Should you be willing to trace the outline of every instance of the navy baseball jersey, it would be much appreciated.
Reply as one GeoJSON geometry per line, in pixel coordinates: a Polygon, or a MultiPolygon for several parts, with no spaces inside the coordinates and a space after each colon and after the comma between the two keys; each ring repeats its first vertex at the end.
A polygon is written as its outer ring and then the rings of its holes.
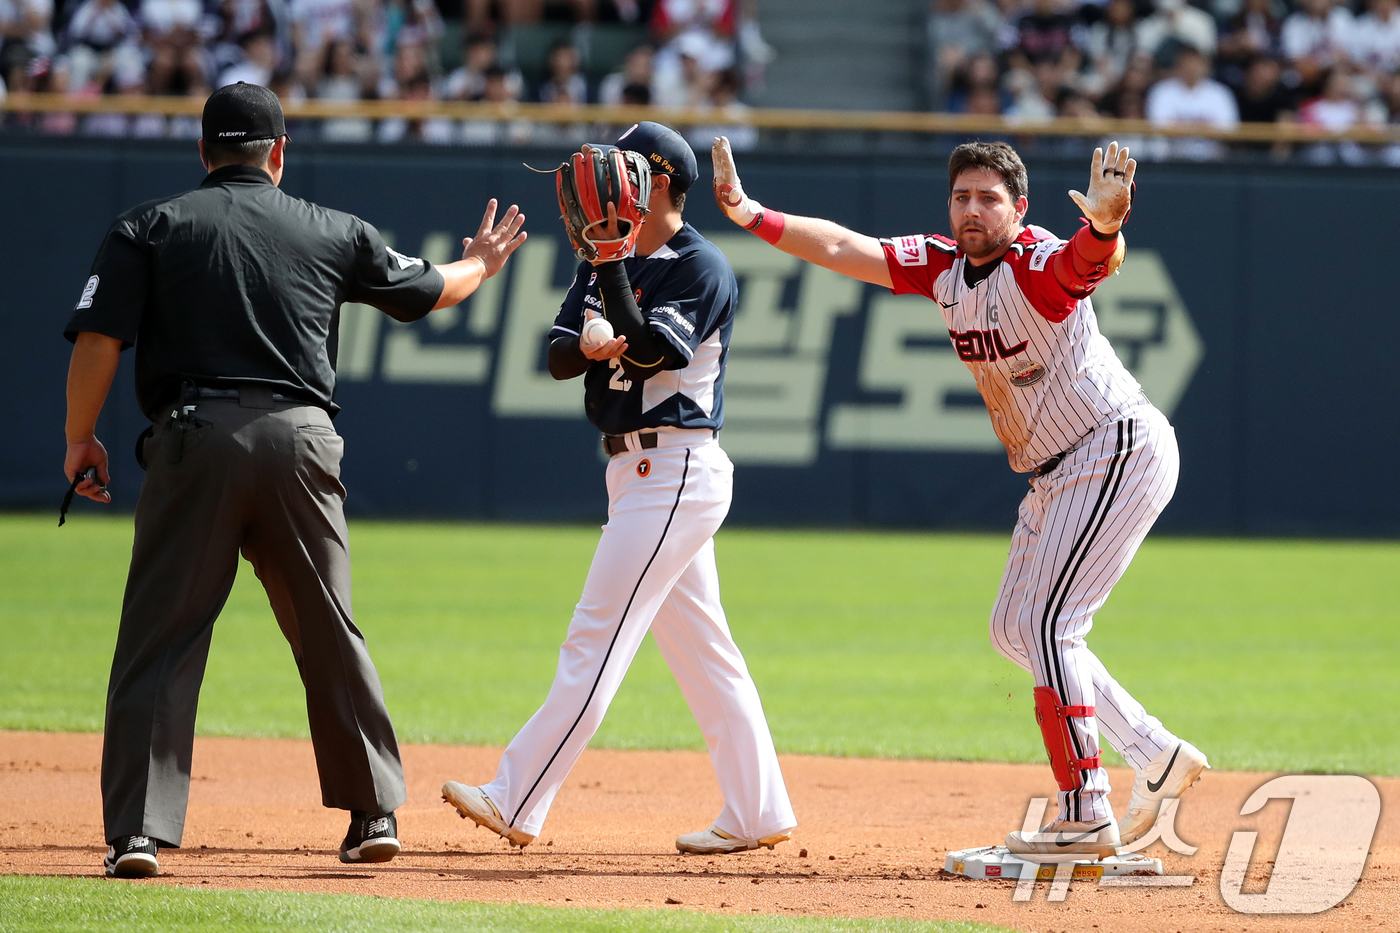
{"type": "MultiPolygon", "coordinates": [[[[666,348],[662,371],[644,381],[629,380],[617,360],[595,361],[585,375],[585,411],[590,421],[605,434],[619,434],[664,426],[692,429],[720,429],[723,421],[723,379],[737,296],[737,281],[723,253],[687,223],[666,244],[651,255],[623,260],[637,303],[653,332],[666,348]]],[[[581,263],[549,336],[579,336],[584,323],[585,305],[600,313],[604,310],[592,264],[581,263]]]]}

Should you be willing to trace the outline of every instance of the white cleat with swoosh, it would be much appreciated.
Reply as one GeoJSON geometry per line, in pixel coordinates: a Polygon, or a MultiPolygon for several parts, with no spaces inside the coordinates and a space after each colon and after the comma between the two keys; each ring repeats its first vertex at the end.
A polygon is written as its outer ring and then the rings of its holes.
{"type": "Polygon", "coordinates": [[[1164,802],[1178,797],[1196,783],[1210,766],[1205,755],[1188,742],[1179,741],[1174,745],[1163,751],[1142,770],[1136,772],[1131,798],[1120,828],[1121,839],[1124,844],[1134,842],[1150,830],[1155,823],[1164,802]]]}
{"type": "Polygon", "coordinates": [[[1083,822],[1055,820],[1033,833],[1020,831],[1010,833],[1004,842],[1010,853],[1018,855],[1060,857],[1073,856],[1086,856],[1100,859],[1116,855],[1121,844],[1118,825],[1112,816],[1103,819],[1083,822]]]}

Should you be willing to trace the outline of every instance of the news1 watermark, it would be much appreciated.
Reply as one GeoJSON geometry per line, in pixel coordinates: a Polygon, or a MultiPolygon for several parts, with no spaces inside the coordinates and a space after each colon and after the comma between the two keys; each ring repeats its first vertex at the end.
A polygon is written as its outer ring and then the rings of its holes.
{"type": "MultiPolygon", "coordinates": [[[[1283,799],[1292,801],[1286,823],[1262,891],[1245,892],[1247,876],[1259,833],[1237,829],[1232,835],[1220,872],[1219,891],[1225,904],[1239,913],[1254,915],[1295,915],[1320,913],[1341,903],[1359,884],[1381,814],[1380,794],[1373,782],[1362,776],[1293,774],[1272,778],[1253,792],[1242,805],[1239,816],[1257,814],[1270,800],[1283,799]]],[[[1083,862],[1041,866],[1019,878],[1011,899],[1016,902],[1031,901],[1037,880],[1051,880],[1045,899],[1051,902],[1066,900],[1072,879],[1085,877],[1083,862]]],[[[1121,857],[1142,851],[1158,841],[1178,856],[1193,857],[1199,849],[1182,841],[1175,828],[1178,800],[1165,801],[1158,820],[1150,832],[1119,851],[1121,857]]],[[[1189,887],[1195,883],[1195,875],[1103,874],[1097,882],[1103,888],[1189,887]]],[[[1025,825],[1033,827],[1041,825],[1049,799],[1031,799],[1025,825]]]]}

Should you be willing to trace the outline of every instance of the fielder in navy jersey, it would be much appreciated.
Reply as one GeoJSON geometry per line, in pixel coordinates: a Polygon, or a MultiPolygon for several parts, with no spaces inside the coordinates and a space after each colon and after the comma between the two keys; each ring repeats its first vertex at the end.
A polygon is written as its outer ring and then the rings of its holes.
{"type": "Polygon", "coordinates": [[[1114,143],[1093,155],[1088,193],[1069,192],[1087,221],[1069,241],[1024,221],[1029,206],[1027,170],[1013,148],[1003,143],[970,143],[955,148],[949,162],[949,219],[953,237],[917,234],[882,240],[856,233],[831,222],[769,210],[743,192],[727,141],[720,138],[713,150],[717,202],[731,220],[792,255],[901,294],[922,294],[944,319],[953,349],[972,374],[1013,470],[1031,474],[1031,488],[1021,504],[989,630],[995,649],[1035,676],[1035,713],[1060,792],[1058,817],[1036,832],[1013,831],[1005,840],[1010,852],[1047,859],[1107,857],[1149,834],[1164,804],[1194,784],[1209,764],[1201,752],[1172,734],[1116,681],[1085,643],[1094,618],[1176,488],[1179,461],[1174,432],[1099,331],[1090,296],[1100,280],[1116,271],[1126,255],[1121,229],[1130,211],[1136,163],[1114,143]],[[1136,771],[1132,795],[1121,827],[1108,803],[1109,781],[1099,753],[1100,730],[1136,771]]]}
{"type": "Polygon", "coordinates": [[[723,375],[737,297],[736,279],[723,254],[681,219],[686,191],[698,176],[694,153],[680,135],[657,123],[641,123],[624,133],[617,146],[643,154],[652,168],[650,203],[633,256],[619,261],[582,262],[550,333],[549,368],[556,380],[585,376],[585,412],[603,434],[609,502],[608,518],[560,653],[555,678],[545,702],[505,749],[494,780],[482,787],[447,781],[442,794],[461,814],[523,848],[539,834],[555,795],[596,731],[646,633],[650,630],[702,731],[723,798],[723,807],[710,828],[678,836],[675,847],[687,853],[722,854],[773,846],[789,839],[796,823],[756,687],[727,625],[720,598],[713,537],[731,506],[733,467],[716,439],[723,422],[723,375]],[[601,344],[581,342],[585,321],[602,315],[617,333],[601,344]]]}
{"type": "MultiPolygon", "coordinates": [[[[622,356],[594,362],[585,373],[585,415],[604,435],[619,435],[666,426],[684,429],[717,431],[723,423],[723,377],[738,291],[734,274],[723,254],[686,222],[661,248],[646,256],[634,256],[623,261],[629,283],[653,335],[663,341],[661,371],[645,379],[632,379],[624,372],[622,356]]],[[[585,311],[601,315],[603,308],[597,269],[589,262],[581,262],[550,334],[551,338],[568,337],[577,340],[585,322],[585,311]]]]}

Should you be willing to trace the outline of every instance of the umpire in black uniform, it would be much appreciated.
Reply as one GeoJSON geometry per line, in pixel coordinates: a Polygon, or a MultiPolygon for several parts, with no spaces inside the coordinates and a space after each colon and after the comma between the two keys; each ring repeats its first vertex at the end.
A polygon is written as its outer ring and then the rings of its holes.
{"type": "Polygon", "coordinates": [[[196,708],[213,626],[233,584],[240,550],[253,566],[293,652],[306,691],[309,722],[325,807],[351,810],[351,823],[339,855],[343,862],[385,862],[400,851],[393,812],[406,798],[397,743],[374,665],[352,619],[348,546],[339,468],[344,444],[333,428],[337,313],[342,301],[365,302],[404,322],[462,301],[524,241],[523,218],[513,205],[497,225],[492,200],[476,237],[465,240],[463,260],[439,266],[389,250],[374,227],[356,217],[290,197],[279,189],[287,141],[281,104],[268,89],[240,83],[215,92],[204,106],[201,158],[209,173],[198,189],[135,207],[117,219],[103,242],[65,334],[74,344],[68,383],[66,474],[70,480],[95,467],[97,479],[81,479],[76,492],[107,502],[108,456],[93,432],[123,349],[135,345],[137,399],[153,426],[137,445],[146,473],[135,517],[135,539],[109,686],[101,778],[109,876],[140,877],[157,873],[157,846],[179,847],[186,813],[196,708]]]}

